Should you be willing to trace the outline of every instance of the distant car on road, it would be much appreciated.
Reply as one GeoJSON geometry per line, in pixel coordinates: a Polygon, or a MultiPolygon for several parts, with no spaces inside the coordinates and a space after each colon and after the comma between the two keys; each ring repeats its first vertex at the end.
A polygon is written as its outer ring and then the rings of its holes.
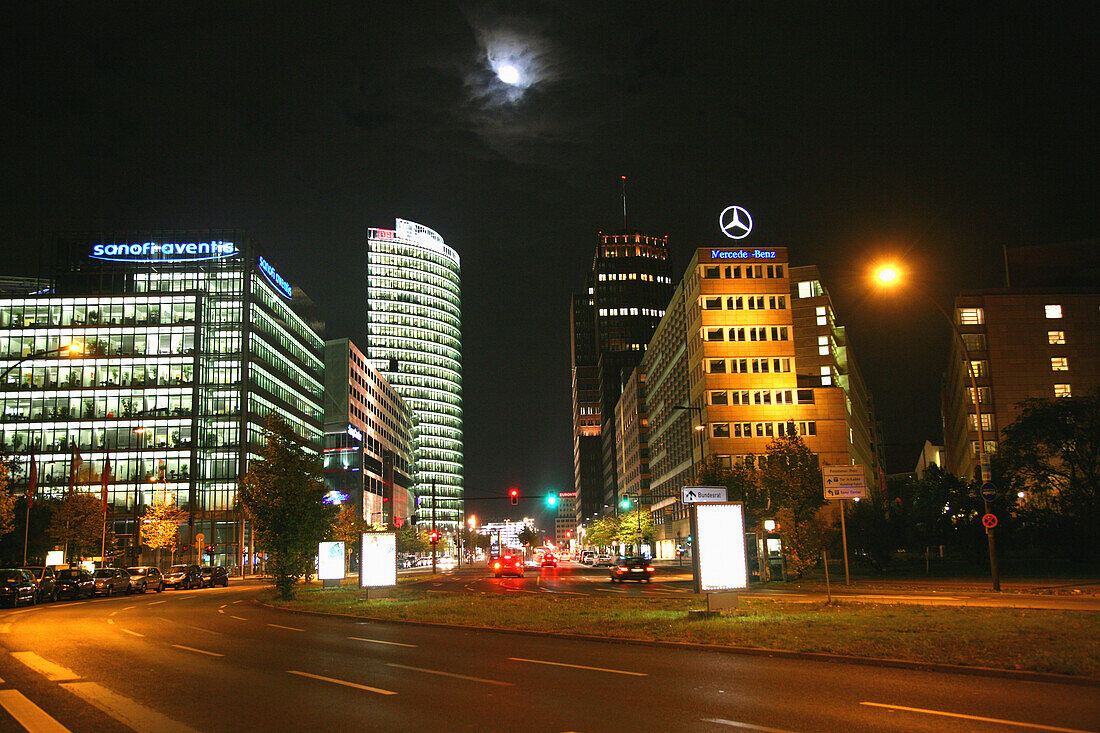
{"type": "Polygon", "coordinates": [[[205,587],[211,587],[218,585],[228,588],[229,580],[228,570],[222,566],[204,566],[200,568],[205,587]]]}
{"type": "Polygon", "coordinates": [[[556,556],[550,553],[547,553],[542,556],[541,567],[558,567],[558,560],[556,556]]]}
{"type": "Polygon", "coordinates": [[[173,565],[165,572],[164,576],[165,586],[172,588],[183,589],[202,588],[204,584],[204,580],[199,566],[191,564],[192,565],[173,565]]]}
{"type": "Polygon", "coordinates": [[[93,573],[95,593],[109,597],[117,593],[129,594],[131,590],[129,573],[117,568],[99,568],[93,573]]]}
{"type": "Polygon", "coordinates": [[[594,567],[600,567],[605,566],[609,567],[613,566],[614,562],[613,558],[608,554],[601,554],[597,556],[593,564],[594,567]]]}
{"type": "Polygon", "coordinates": [[[36,599],[38,603],[57,600],[57,574],[55,568],[48,566],[27,566],[23,568],[35,578],[36,584],[36,599]]]}
{"type": "Polygon", "coordinates": [[[147,589],[152,589],[156,592],[162,592],[165,588],[165,583],[164,578],[160,571],[157,567],[149,566],[137,566],[126,569],[130,574],[132,589],[136,592],[140,592],[144,593],[147,589]]]}
{"type": "Polygon", "coordinates": [[[507,555],[493,559],[490,565],[496,578],[500,578],[506,575],[514,575],[522,578],[524,574],[524,560],[520,557],[507,555]]]}
{"type": "Polygon", "coordinates": [[[95,581],[87,571],[81,568],[70,568],[57,571],[57,594],[59,598],[67,597],[77,601],[80,597],[90,598],[95,595],[95,581]]]}
{"type": "Polygon", "coordinates": [[[10,568],[0,570],[0,603],[14,607],[21,605],[34,605],[36,601],[36,585],[35,580],[31,573],[22,569],[10,568]]]}
{"type": "Polygon", "coordinates": [[[596,559],[596,553],[591,551],[584,551],[581,556],[581,560],[582,564],[587,565],[595,565],[596,559]]]}
{"type": "Polygon", "coordinates": [[[610,571],[610,579],[612,583],[617,582],[621,583],[629,580],[650,583],[655,571],[653,567],[646,558],[638,557],[629,557],[627,558],[619,558],[617,564],[613,565],[610,571]]]}

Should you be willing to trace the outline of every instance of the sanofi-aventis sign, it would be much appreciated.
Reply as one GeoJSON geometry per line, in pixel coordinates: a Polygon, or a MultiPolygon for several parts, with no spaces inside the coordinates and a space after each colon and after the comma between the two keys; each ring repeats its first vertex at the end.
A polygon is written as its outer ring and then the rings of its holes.
{"type": "Polygon", "coordinates": [[[92,245],[90,258],[102,260],[121,262],[148,263],[185,262],[218,259],[237,255],[239,252],[234,243],[220,240],[212,240],[200,242],[159,242],[149,241],[137,243],[98,243],[92,245]]]}

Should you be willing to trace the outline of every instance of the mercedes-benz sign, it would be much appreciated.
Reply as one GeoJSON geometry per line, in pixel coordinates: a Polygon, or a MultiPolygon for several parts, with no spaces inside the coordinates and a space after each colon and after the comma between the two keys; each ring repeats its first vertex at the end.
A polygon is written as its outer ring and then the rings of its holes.
{"type": "Polygon", "coordinates": [[[722,211],[720,218],[720,228],[727,237],[734,239],[742,239],[750,234],[752,227],[752,218],[746,209],[738,205],[731,205],[722,211]]]}

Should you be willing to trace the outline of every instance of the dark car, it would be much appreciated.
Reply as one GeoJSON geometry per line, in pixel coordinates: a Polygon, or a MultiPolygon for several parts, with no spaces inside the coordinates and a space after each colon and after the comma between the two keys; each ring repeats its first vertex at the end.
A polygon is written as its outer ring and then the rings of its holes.
{"type": "Polygon", "coordinates": [[[222,566],[202,566],[201,571],[204,581],[205,587],[213,587],[217,585],[224,587],[228,587],[229,583],[229,577],[228,570],[222,566]]]}
{"type": "Polygon", "coordinates": [[[152,589],[159,593],[165,589],[165,583],[164,578],[160,571],[157,567],[149,566],[137,566],[126,569],[130,575],[131,591],[144,593],[147,589],[152,589]]]}
{"type": "Polygon", "coordinates": [[[57,594],[59,598],[66,597],[76,600],[82,597],[89,598],[95,595],[95,582],[91,575],[85,570],[81,568],[70,568],[57,571],[57,594]]]}
{"type": "Polygon", "coordinates": [[[522,578],[524,574],[524,563],[522,557],[510,556],[502,556],[493,559],[490,564],[492,570],[495,577],[499,578],[505,575],[515,575],[522,578]]]}
{"type": "Polygon", "coordinates": [[[115,594],[127,594],[131,592],[130,577],[125,571],[117,568],[99,568],[93,573],[95,593],[109,597],[115,594]]]}
{"type": "Polygon", "coordinates": [[[628,557],[626,558],[619,558],[617,563],[610,569],[610,579],[612,583],[617,582],[621,583],[629,580],[650,583],[655,570],[646,558],[640,557],[628,557]]]}
{"type": "Polygon", "coordinates": [[[165,586],[170,588],[183,589],[202,588],[204,584],[204,580],[199,566],[195,565],[172,565],[164,574],[164,578],[165,586]]]}
{"type": "Polygon", "coordinates": [[[57,600],[56,570],[52,567],[46,566],[27,566],[23,568],[35,578],[36,584],[36,599],[38,603],[57,600]]]}
{"type": "Polygon", "coordinates": [[[35,580],[29,572],[21,569],[10,568],[8,569],[0,569],[0,603],[14,607],[21,605],[34,605],[36,601],[36,585],[35,580]]]}

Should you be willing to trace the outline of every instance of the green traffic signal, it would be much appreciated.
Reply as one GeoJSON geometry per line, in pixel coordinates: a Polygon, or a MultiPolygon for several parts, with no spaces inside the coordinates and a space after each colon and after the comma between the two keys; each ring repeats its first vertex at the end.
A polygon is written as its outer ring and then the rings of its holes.
{"type": "Polygon", "coordinates": [[[546,496],[546,504],[550,507],[555,507],[558,502],[558,497],[552,494],[546,496]]]}
{"type": "Polygon", "coordinates": [[[631,504],[629,497],[623,497],[619,505],[624,509],[629,509],[631,504]]]}

